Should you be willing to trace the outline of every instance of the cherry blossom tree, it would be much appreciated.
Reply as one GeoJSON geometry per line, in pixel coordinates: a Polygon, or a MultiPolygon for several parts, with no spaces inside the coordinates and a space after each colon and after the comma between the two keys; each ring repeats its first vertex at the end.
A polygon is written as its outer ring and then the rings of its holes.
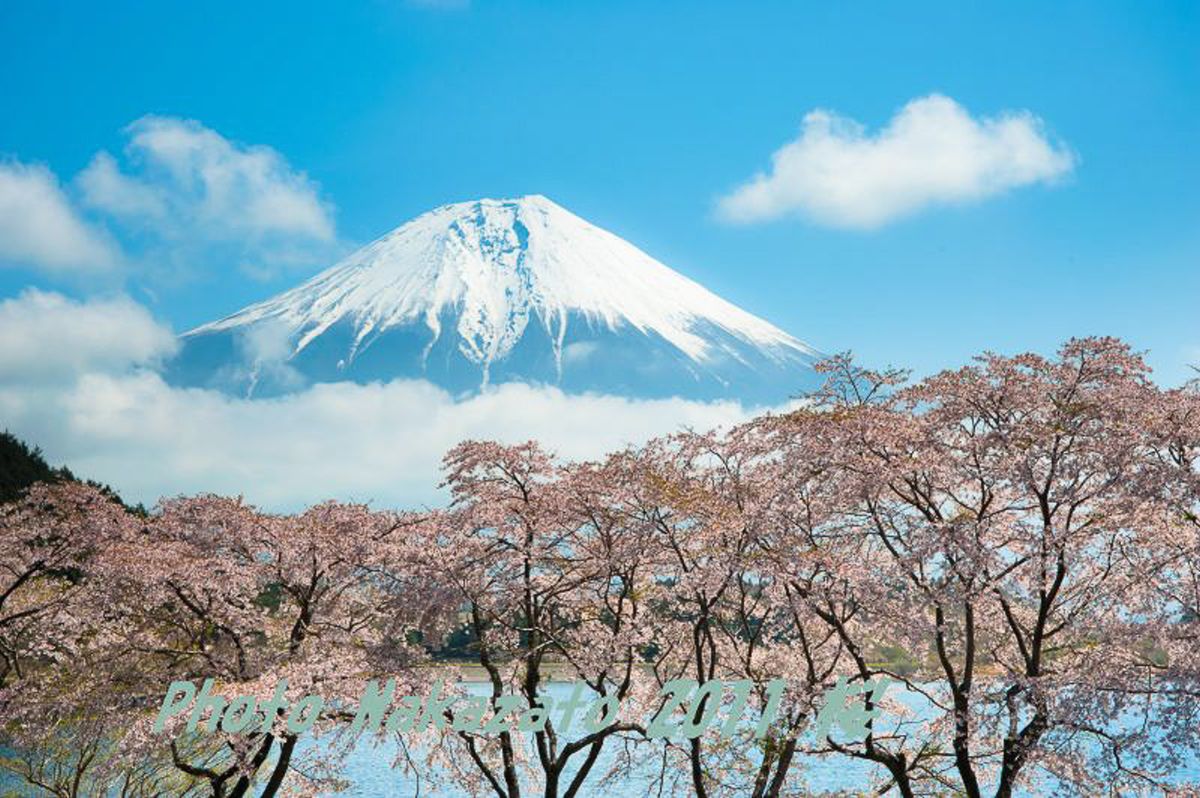
{"type": "Polygon", "coordinates": [[[982,356],[974,365],[892,392],[883,378],[840,364],[842,378],[826,396],[824,440],[846,494],[835,536],[853,549],[858,565],[841,570],[868,625],[856,634],[835,616],[827,619],[858,659],[864,675],[876,670],[861,655],[874,640],[901,645],[923,664],[916,676],[890,672],[930,704],[934,718],[915,733],[901,732],[834,749],[884,765],[900,794],[915,795],[922,784],[949,785],[967,795],[1011,796],[1015,789],[1057,783],[1093,793],[1107,784],[1139,789],[1162,782],[1192,739],[1165,741],[1153,728],[1170,688],[1172,663],[1155,649],[1164,603],[1149,599],[1147,572],[1128,556],[1162,538],[1165,499],[1176,492],[1156,463],[1160,447],[1147,412],[1173,400],[1148,382],[1146,366],[1125,345],[1110,339],[1084,339],[1066,344],[1057,358],[982,356]]]}
{"type": "Polygon", "coordinates": [[[85,794],[92,785],[91,775],[113,751],[103,740],[102,717],[84,711],[94,705],[92,688],[83,680],[66,681],[56,687],[56,711],[48,713],[35,702],[25,700],[26,681],[44,672],[48,663],[77,661],[88,646],[88,638],[96,632],[92,625],[80,622],[80,609],[87,606],[90,594],[86,570],[97,555],[128,531],[137,521],[103,490],[73,482],[35,484],[15,501],[0,506],[0,732],[12,747],[5,751],[2,765],[28,785],[62,797],[85,794]]]}
{"type": "MultiPolygon", "coordinates": [[[[45,736],[65,730],[80,741],[89,720],[105,719],[94,745],[115,749],[110,779],[127,778],[146,762],[166,762],[187,790],[201,789],[213,796],[275,795],[285,783],[305,780],[292,766],[298,735],[288,730],[281,710],[268,721],[271,729],[244,733],[188,731],[175,722],[163,735],[152,730],[154,714],[170,682],[215,680],[212,692],[224,703],[248,695],[264,706],[284,679],[288,702],[310,694],[322,695],[331,706],[356,700],[365,678],[404,672],[425,662],[426,654],[402,633],[409,621],[428,621],[423,594],[380,590],[365,574],[377,564],[382,541],[398,529],[398,517],[354,505],[323,504],[295,516],[264,515],[237,499],[203,496],[166,501],[143,523],[127,524],[120,535],[108,537],[84,564],[84,594],[67,609],[73,628],[89,630],[75,649],[46,663],[14,690],[7,717],[25,735],[38,728],[45,736]]],[[[327,729],[345,721],[331,710],[320,719],[327,729]]]]}
{"type": "Polygon", "coordinates": [[[71,627],[67,611],[79,591],[84,563],[129,525],[131,519],[122,507],[98,489],[76,483],[50,484],[38,483],[16,502],[0,505],[0,688],[21,676],[27,661],[49,655],[58,647],[72,644],[71,636],[79,630],[71,627]]]}
{"type": "MultiPolygon", "coordinates": [[[[649,576],[641,571],[645,529],[624,516],[616,499],[626,475],[619,456],[605,464],[562,467],[536,445],[504,446],[495,443],[465,442],[446,457],[447,481],[453,499],[449,510],[430,513],[421,536],[427,547],[417,561],[452,593],[462,610],[473,659],[487,676],[489,712],[501,711],[501,696],[520,695],[526,708],[540,706],[553,710],[544,689],[552,676],[583,681],[596,698],[610,696],[627,711],[641,648],[639,584],[649,576]]],[[[521,734],[506,728],[490,737],[457,725],[447,739],[458,742],[445,766],[455,768],[466,787],[507,798],[535,790],[550,798],[575,796],[591,776],[605,743],[615,736],[639,732],[640,726],[626,717],[586,733],[564,736],[549,716],[522,743],[521,734]]]]}

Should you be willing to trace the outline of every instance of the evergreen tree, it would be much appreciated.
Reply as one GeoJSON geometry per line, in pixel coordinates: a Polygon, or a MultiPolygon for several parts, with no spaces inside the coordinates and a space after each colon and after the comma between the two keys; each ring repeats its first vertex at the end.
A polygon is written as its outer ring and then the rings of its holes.
{"type": "Polygon", "coordinates": [[[75,480],[74,475],[65,467],[53,468],[45,460],[39,448],[31,447],[10,433],[6,431],[0,434],[0,503],[10,502],[17,498],[31,485],[37,482],[58,482],[75,480]]]}
{"type": "Polygon", "coordinates": [[[146,508],[140,503],[132,506],[125,503],[116,491],[109,486],[91,479],[79,480],[67,466],[52,467],[46,461],[39,447],[32,447],[9,432],[0,432],[0,504],[16,500],[32,485],[39,482],[55,483],[66,482],[81,482],[97,489],[128,510],[142,516],[147,514],[146,508]]]}

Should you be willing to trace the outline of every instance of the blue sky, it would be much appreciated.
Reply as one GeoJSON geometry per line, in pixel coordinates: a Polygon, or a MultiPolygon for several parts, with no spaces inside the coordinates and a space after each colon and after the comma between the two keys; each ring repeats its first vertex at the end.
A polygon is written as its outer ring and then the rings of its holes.
{"type": "Polygon", "coordinates": [[[34,285],[78,297],[123,290],[178,331],[234,310],[307,277],[331,257],[439,204],[478,197],[543,193],[730,299],[827,351],[853,349],[866,363],[907,365],[921,372],[952,366],[982,349],[1050,351],[1071,335],[1114,334],[1149,352],[1160,381],[1176,385],[1200,359],[1200,155],[1200,5],[1189,3],[801,4],[797,3],[477,2],[465,3],[114,3],[9,2],[0,7],[0,152],[7,161],[51,171],[80,218],[120,247],[122,265],[85,276],[10,256],[0,274],[0,299],[34,285]],[[858,121],[873,135],[909,102],[933,93],[950,98],[978,120],[1021,110],[1037,116],[1048,141],[1072,154],[1072,167],[1052,180],[1035,180],[969,202],[938,204],[867,229],[832,225],[802,215],[734,225],[717,214],[718,199],[771,165],[771,154],[797,136],[806,113],[821,107],[858,121]],[[147,115],[194,120],[232,143],[270,147],[311,182],[336,231],[309,253],[260,270],[234,245],[154,243],[82,203],[79,176],[102,150],[131,170],[128,125],[147,115]]]}

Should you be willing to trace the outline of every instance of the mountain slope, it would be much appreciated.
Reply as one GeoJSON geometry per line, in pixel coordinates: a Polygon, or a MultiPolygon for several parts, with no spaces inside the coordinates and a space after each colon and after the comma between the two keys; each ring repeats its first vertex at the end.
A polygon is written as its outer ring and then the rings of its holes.
{"type": "Polygon", "coordinates": [[[819,355],[811,347],[685,278],[618,237],[535,195],[512,200],[482,200],[443,206],[405,224],[298,287],[188,333],[173,373],[179,383],[219,385],[232,390],[274,393],[312,381],[426,378],[455,392],[474,391],[493,383],[514,380],[555,384],[574,392],[592,391],[637,396],[729,397],[753,401],[778,401],[814,384],[811,363],[819,355]]]}

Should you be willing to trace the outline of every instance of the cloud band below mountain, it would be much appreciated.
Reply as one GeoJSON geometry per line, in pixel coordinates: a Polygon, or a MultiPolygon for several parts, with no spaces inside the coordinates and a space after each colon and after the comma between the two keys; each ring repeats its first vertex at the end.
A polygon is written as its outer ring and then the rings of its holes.
{"type": "Polygon", "coordinates": [[[422,379],[362,385],[348,382],[320,384],[274,399],[244,399],[210,390],[170,387],[154,369],[154,363],[173,348],[171,331],[151,323],[145,309],[126,299],[75,303],[54,294],[30,292],[0,305],[0,322],[21,336],[20,356],[0,357],[0,415],[11,432],[43,448],[52,461],[68,464],[77,473],[110,483],[129,500],[151,502],[162,496],[208,491],[240,495],[271,509],[289,509],[328,498],[368,500],[398,507],[439,501],[440,458],[462,438],[486,438],[514,442],[536,438],[568,458],[587,458],[685,426],[707,429],[743,421],[750,412],[735,402],[709,403],[677,399],[635,400],[612,396],[568,395],[555,388],[509,383],[462,401],[422,379]],[[54,368],[30,369],[29,363],[45,356],[55,362],[54,368]]]}

